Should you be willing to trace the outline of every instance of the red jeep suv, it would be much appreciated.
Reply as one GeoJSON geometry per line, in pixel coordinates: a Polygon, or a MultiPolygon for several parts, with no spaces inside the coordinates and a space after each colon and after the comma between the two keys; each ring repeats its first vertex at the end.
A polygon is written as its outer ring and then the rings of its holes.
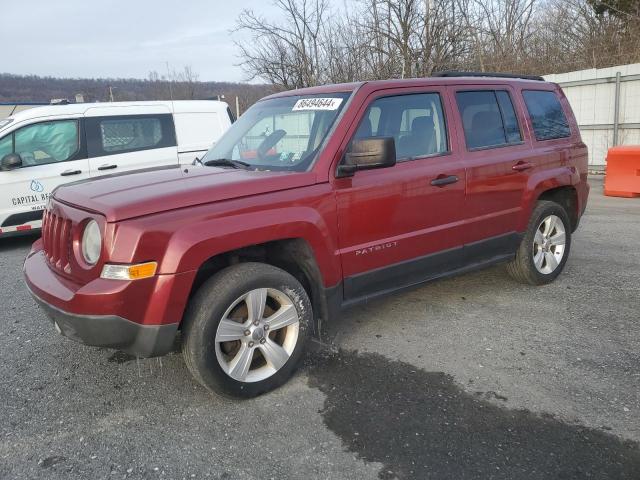
{"type": "Polygon", "coordinates": [[[62,186],[54,192],[45,212],[41,239],[35,243],[23,266],[27,286],[63,335],[90,345],[115,348],[142,357],[169,353],[180,329],[184,359],[196,380],[212,391],[232,396],[252,397],[285,383],[298,363],[308,336],[320,334],[323,323],[345,307],[431,280],[505,261],[515,280],[534,285],[550,283],[561,273],[569,254],[571,239],[587,203],[587,152],[568,102],[559,87],[538,78],[449,72],[429,78],[330,85],[274,94],[251,106],[197,165],[136,172],[62,186]]]}

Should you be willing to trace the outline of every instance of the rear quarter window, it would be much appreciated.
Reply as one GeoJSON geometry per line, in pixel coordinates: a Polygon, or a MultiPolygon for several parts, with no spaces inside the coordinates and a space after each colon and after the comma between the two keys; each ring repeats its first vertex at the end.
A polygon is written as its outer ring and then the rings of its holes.
{"type": "Polygon", "coordinates": [[[561,104],[557,96],[556,92],[548,91],[524,90],[522,93],[532,124],[535,136],[538,141],[548,140],[569,137],[571,133],[569,125],[561,104]]]}

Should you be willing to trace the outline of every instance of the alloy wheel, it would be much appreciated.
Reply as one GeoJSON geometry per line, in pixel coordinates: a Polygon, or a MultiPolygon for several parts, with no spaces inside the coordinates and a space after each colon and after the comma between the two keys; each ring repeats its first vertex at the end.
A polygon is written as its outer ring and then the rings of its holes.
{"type": "Polygon", "coordinates": [[[533,262],[537,270],[543,274],[549,274],[555,271],[562,261],[565,252],[566,238],[566,234],[565,227],[561,219],[555,215],[549,215],[540,223],[535,233],[533,244],[533,262]]]}
{"type": "Polygon", "coordinates": [[[262,288],[249,291],[234,301],[224,314],[218,326],[215,338],[215,349],[218,362],[227,375],[240,382],[256,382],[264,380],[275,374],[288,361],[296,346],[299,334],[300,320],[296,307],[288,296],[279,290],[270,288],[262,288]]]}

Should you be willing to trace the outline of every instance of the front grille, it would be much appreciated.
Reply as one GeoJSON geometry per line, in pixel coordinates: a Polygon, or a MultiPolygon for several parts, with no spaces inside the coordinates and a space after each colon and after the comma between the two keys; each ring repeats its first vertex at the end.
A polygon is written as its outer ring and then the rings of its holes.
{"type": "Polygon", "coordinates": [[[52,267],[67,274],[71,274],[71,268],[70,264],[72,241],[71,233],[72,227],[72,221],[64,218],[49,211],[43,215],[42,232],[42,237],[45,256],[52,267]]]}

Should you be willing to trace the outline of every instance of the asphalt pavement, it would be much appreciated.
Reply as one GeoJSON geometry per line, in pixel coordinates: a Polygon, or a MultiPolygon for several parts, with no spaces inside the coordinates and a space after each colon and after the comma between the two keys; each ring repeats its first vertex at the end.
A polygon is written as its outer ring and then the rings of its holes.
{"type": "Polygon", "coordinates": [[[588,209],[575,236],[566,270],[551,286],[529,287],[513,283],[502,266],[437,282],[352,309],[332,326],[332,344],[314,344],[301,369],[286,386],[250,401],[230,401],[210,395],[191,378],[178,351],[160,359],[138,359],[122,353],[83,346],[59,336],[25,290],[20,267],[34,237],[0,239],[0,479],[192,479],[553,479],[640,479],[640,200],[602,197],[602,178],[594,177],[588,209]]]}

